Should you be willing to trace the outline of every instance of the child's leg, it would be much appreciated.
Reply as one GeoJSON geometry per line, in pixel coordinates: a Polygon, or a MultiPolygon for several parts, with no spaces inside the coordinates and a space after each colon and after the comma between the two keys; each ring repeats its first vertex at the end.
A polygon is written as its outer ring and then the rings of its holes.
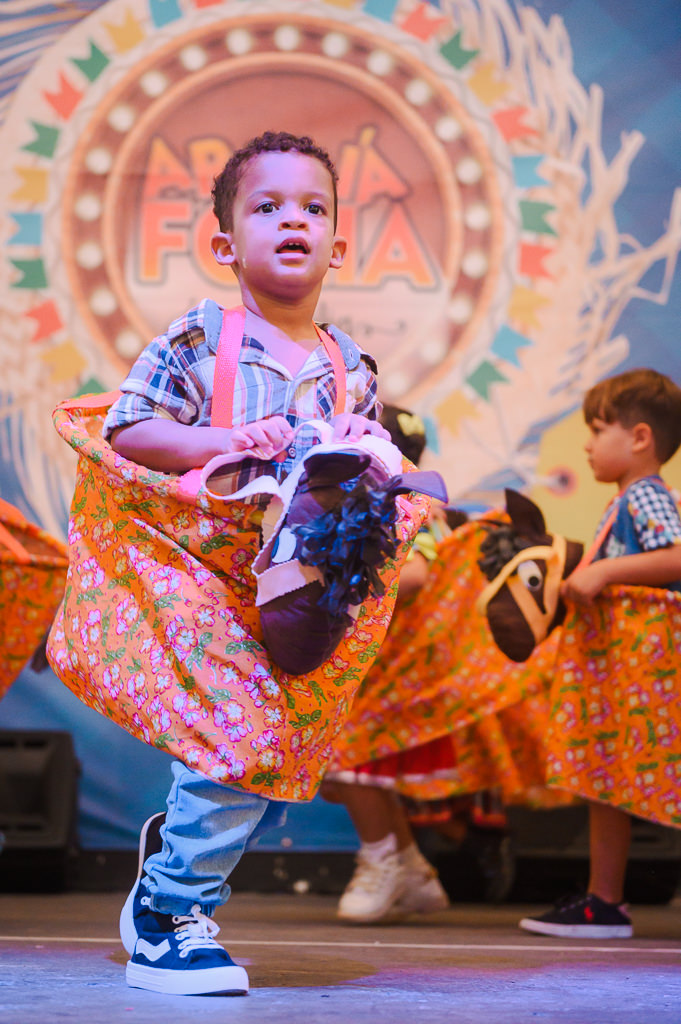
{"type": "Polygon", "coordinates": [[[379,787],[356,784],[336,783],[337,799],[346,806],[362,844],[379,842],[391,834],[395,836],[397,850],[402,850],[413,844],[413,837],[406,813],[399,797],[394,791],[379,787]]]}
{"type": "Polygon", "coordinates": [[[427,913],[446,908],[449,902],[435,871],[416,846],[405,809],[398,794],[386,788],[358,784],[326,782],[322,794],[334,802],[341,802],[347,807],[361,842],[355,873],[339,902],[338,915],[343,919],[356,922],[370,923],[411,913],[427,913]]]}
{"type": "Polygon", "coordinates": [[[151,909],[161,913],[187,914],[197,903],[203,913],[211,916],[216,907],[227,900],[230,890],[227,879],[238,862],[252,837],[281,824],[285,818],[285,804],[270,802],[264,797],[223,786],[178,762],[172,762],[174,780],[168,797],[165,823],[161,830],[163,849],[149,857],[145,863],[145,883],[151,898],[151,909]]]}
{"type": "Polygon", "coordinates": [[[631,821],[627,813],[602,803],[589,803],[590,833],[590,876],[587,894],[573,899],[562,900],[546,913],[537,917],[523,918],[519,927],[534,933],[574,938],[629,938],[633,933],[632,923],[622,903],[623,889],[630,839],[631,821]]]}
{"type": "Polygon", "coordinates": [[[618,904],[622,902],[625,876],[631,836],[631,818],[626,812],[606,804],[590,802],[589,807],[590,839],[590,876],[588,890],[609,903],[618,904]]]}
{"type": "Polygon", "coordinates": [[[223,786],[177,762],[172,765],[174,780],[168,799],[165,823],[158,830],[159,814],[146,823],[141,839],[145,864],[121,912],[121,938],[131,957],[126,968],[126,980],[130,986],[172,994],[244,993],[249,990],[246,970],[235,963],[214,937],[220,929],[210,918],[217,905],[226,901],[230,891],[227,879],[251,840],[285,820],[285,805],[223,786]]]}

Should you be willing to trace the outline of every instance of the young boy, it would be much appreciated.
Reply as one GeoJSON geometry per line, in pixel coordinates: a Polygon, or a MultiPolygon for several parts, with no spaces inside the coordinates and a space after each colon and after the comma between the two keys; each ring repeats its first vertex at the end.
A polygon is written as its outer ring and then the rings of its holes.
{"type": "MultiPolygon", "coordinates": [[[[234,153],[214,183],[213,198],[219,229],[211,240],[215,260],[235,272],[247,316],[236,371],[232,428],[210,426],[215,351],[207,321],[216,304],[199,304],[149,345],[136,362],[106,420],[103,431],[118,454],[149,468],[177,474],[207,463],[214,455],[245,450],[267,458],[281,480],[313,445],[314,433],[293,429],[307,419],[324,419],[334,425],[334,438],[354,440],[367,433],[390,438],[379,424],[374,361],[335,328],[327,329],[345,364],[346,411],[334,414],[337,383],[332,360],[321,343],[313,318],[326,270],[342,265],[347,242],[336,233],[336,172],[327,154],[308,138],[268,132],[234,153]]],[[[284,821],[283,806],[257,793],[229,788],[176,761],[164,826],[142,830],[141,853],[144,873],[137,880],[121,916],[121,935],[131,957],[125,975],[130,985],[156,991],[189,994],[248,991],[248,976],[213,938],[218,929],[209,918],[229,894],[228,877],[250,840],[284,821]]],[[[238,488],[263,471],[262,459],[248,457],[233,474],[238,488]]]]}
{"type": "MultiPolygon", "coordinates": [[[[681,591],[681,521],[675,501],[659,474],[662,465],[674,455],[681,443],[681,390],[667,377],[651,369],[636,369],[601,381],[586,394],[583,409],[591,433],[585,448],[596,480],[616,484],[618,493],[608,507],[599,526],[592,551],[562,585],[562,596],[578,604],[591,605],[608,584],[640,585],[681,591]]],[[[520,926],[528,931],[564,937],[626,938],[633,934],[630,918],[621,904],[630,839],[631,821],[627,813],[606,803],[589,803],[590,873],[587,896],[561,903],[540,917],[521,919],[520,926]]]]}

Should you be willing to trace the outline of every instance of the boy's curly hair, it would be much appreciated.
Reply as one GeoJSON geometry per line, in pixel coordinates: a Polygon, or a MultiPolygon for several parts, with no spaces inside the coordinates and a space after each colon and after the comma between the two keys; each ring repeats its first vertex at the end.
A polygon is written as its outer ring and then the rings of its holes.
{"type": "Polygon", "coordinates": [[[323,164],[331,175],[333,191],[334,211],[334,229],[337,221],[337,171],[327,152],[307,136],[297,136],[287,132],[279,132],[265,131],[234,152],[219,175],[215,177],[212,189],[213,209],[222,231],[230,231],[233,227],[233,207],[239,184],[249,160],[262,153],[271,152],[294,152],[315,158],[323,164]]]}
{"type": "Polygon", "coordinates": [[[650,427],[654,438],[656,457],[664,464],[675,454],[681,444],[681,389],[667,376],[649,368],[637,368],[600,381],[586,393],[583,404],[584,419],[589,425],[597,418],[607,423],[617,422],[628,429],[639,423],[647,423],[650,427]]]}

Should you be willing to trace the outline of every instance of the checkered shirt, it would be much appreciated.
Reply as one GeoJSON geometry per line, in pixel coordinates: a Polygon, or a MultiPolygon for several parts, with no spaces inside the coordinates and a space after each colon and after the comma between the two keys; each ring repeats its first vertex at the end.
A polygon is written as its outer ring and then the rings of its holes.
{"type": "MultiPolygon", "coordinates": [[[[618,507],[617,515],[598,557],[618,557],[623,555],[650,551],[681,543],[681,516],[671,493],[660,476],[651,476],[636,481],[610,503],[601,520],[596,535],[603,527],[614,505],[618,507]]],[[[665,584],[666,589],[672,589],[671,585],[665,584]]]]}
{"type": "MultiPolygon", "coordinates": [[[[223,309],[210,300],[204,300],[172,323],[166,333],[155,338],[140,355],[120,388],[122,394],[109,411],[103,429],[104,437],[108,439],[116,428],[152,418],[170,418],[184,424],[210,426],[215,362],[223,309]]],[[[323,346],[319,344],[295,377],[272,357],[258,340],[243,336],[234,389],[233,424],[237,426],[274,415],[283,415],[294,428],[304,421],[314,419],[330,420],[335,413],[336,385],[332,363],[323,346]]],[[[376,420],[382,408],[376,397],[377,388],[374,361],[335,326],[324,327],[338,343],[346,365],[346,410],[376,420]]],[[[265,463],[257,459],[244,459],[236,470],[221,478],[230,489],[238,489],[263,472],[264,465],[281,480],[315,443],[315,431],[301,430],[282,462],[265,463]]]]}

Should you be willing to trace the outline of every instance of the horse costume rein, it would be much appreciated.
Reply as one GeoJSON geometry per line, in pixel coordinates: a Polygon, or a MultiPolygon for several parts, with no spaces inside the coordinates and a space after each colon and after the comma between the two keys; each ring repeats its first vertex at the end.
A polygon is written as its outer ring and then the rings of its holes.
{"type": "Polygon", "coordinates": [[[551,546],[543,545],[526,548],[516,554],[484,589],[481,593],[476,604],[477,613],[484,615],[488,604],[504,585],[508,585],[509,590],[532,632],[537,643],[546,637],[549,626],[555,615],[558,604],[560,587],[566,558],[567,544],[566,539],[560,535],[554,535],[551,546]],[[521,564],[533,560],[544,560],[547,568],[544,580],[544,602],[545,612],[541,611],[522,580],[517,577],[511,578],[521,564]]]}

